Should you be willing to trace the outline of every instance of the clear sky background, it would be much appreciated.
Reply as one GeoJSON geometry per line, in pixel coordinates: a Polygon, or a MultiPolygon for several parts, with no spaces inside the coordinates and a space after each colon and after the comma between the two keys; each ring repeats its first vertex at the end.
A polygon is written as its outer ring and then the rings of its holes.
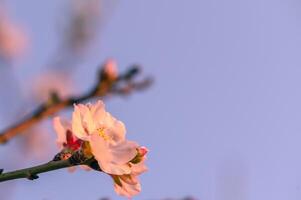
{"type": "MultiPolygon", "coordinates": [[[[79,92],[88,88],[93,83],[98,64],[108,57],[115,57],[120,65],[120,71],[125,70],[128,65],[139,62],[143,67],[144,73],[152,75],[155,79],[155,84],[149,89],[143,92],[134,94],[126,98],[112,98],[107,103],[107,109],[126,124],[128,137],[150,148],[148,164],[150,169],[141,179],[143,190],[135,199],[161,199],[167,197],[183,197],[190,195],[202,200],[301,200],[301,89],[301,3],[296,0],[213,0],[209,1],[197,0],[182,1],[176,0],[163,0],[141,1],[132,1],[115,1],[111,5],[99,39],[95,42],[93,50],[83,61],[74,73],[79,92]]],[[[35,74],[41,71],[49,56],[56,49],[57,36],[55,20],[62,14],[62,3],[58,0],[47,1],[29,0],[25,1],[11,0],[7,2],[13,18],[25,26],[31,38],[32,46],[22,65],[16,64],[15,69],[19,81],[24,84],[35,74]]],[[[115,195],[110,177],[94,172],[86,172],[79,170],[72,174],[62,170],[50,173],[42,174],[37,181],[18,180],[14,182],[15,189],[11,200],[29,200],[98,199],[106,196],[115,199],[124,199],[115,195]]],[[[1,157],[7,158],[14,143],[10,143],[1,153],[1,157]]],[[[23,163],[23,167],[37,164],[37,160],[23,163]]],[[[54,135],[49,142],[55,144],[54,135]]]]}

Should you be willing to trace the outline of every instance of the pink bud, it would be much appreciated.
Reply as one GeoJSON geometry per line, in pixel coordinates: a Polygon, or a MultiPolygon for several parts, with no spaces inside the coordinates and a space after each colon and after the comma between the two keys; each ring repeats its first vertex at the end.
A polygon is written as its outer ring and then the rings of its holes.
{"type": "Polygon", "coordinates": [[[144,156],[149,152],[147,151],[149,151],[146,147],[142,146],[138,148],[138,151],[139,155],[143,157],[144,156]]]}
{"type": "Polygon", "coordinates": [[[117,78],[118,74],[117,65],[116,61],[113,59],[110,59],[106,60],[106,61],[104,65],[104,72],[107,76],[108,77],[111,79],[113,79],[113,80],[117,78]]]}

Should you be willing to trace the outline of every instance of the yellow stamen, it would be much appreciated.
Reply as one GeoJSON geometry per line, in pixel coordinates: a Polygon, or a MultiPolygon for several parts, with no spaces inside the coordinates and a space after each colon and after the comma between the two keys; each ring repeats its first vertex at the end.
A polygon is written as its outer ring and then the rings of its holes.
{"type": "Polygon", "coordinates": [[[98,131],[99,136],[100,136],[106,141],[112,140],[111,139],[105,132],[105,128],[103,127],[101,128],[99,128],[98,131]]]}

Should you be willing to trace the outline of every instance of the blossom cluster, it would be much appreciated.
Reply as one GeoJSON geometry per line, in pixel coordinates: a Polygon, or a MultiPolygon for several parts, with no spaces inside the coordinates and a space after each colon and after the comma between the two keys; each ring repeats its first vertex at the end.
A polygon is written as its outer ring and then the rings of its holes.
{"type": "Polygon", "coordinates": [[[80,104],[74,105],[74,110],[71,121],[66,120],[59,117],[54,118],[54,125],[57,135],[57,143],[59,147],[64,153],[61,159],[68,159],[74,151],[82,150],[87,158],[95,158],[101,171],[111,176],[114,182],[114,188],[117,194],[127,197],[131,197],[137,194],[141,191],[141,187],[138,176],[147,170],[145,163],[148,148],[140,146],[135,142],[127,140],[125,136],[126,130],[124,124],[115,118],[108,112],[106,112],[104,103],[102,101],[98,101],[94,104],[80,104]]]}

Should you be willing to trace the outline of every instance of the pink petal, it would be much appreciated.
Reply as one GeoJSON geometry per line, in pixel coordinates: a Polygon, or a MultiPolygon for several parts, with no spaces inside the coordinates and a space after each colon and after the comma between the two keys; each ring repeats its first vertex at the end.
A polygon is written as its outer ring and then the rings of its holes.
{"type": "Polygon", "coordinates": [[[85,126],[84,128],[81,114],[81,109],[79,105],[74,105],[74,111],[72,115],[72,131],[76,137],[81,139],[83,140],[87,140],[88,135],[86,131],[85,130],[85,126]]]}
{"type": "Polygon", "coordinates": [[[125,126],[121,121],[117,120],[115,120],[111,127],[109,127],[106,129],[106,133],[111,137],[114,143],[118,143],[124,140],[125,140],[125,133],[126,131],[125,126]]]}
{"type": "Polygon", "coordinates": [[[99,100],[95,105],[91,107],[92,118],[93,118],[95,123],[100,122],[98,121],[103,121],[104,118],[106,113],[105,110],[105,106],[103,102],[99,100]]]}
{"type": "Polygon", "coordinates": [[[59,148],[63,148],[63,144],[67,142],[66,139],[66,131],[71,128],[70,122],[66,121],[68,120],[63,120],[59,117],[55,117],[53,120],[53,125],[55,130],[57,134],[57,139],[56,141],[59,147],[59,148]]]}
{"type": "Polygon", "coordinates": [[[108,144],[102,137],[97,134],[93,134],[91,137],[90,143],[92,151],[93,154],[98,162],[101,169],[105,172],[109,174],[120,175],[124,174],[128,174],[131,172],[130,167],[127,163],[135,156],[136,152],[135,146],[136,144],[132,142],[127,142],[123,143],[119,146],[120,145],[113,146],[108,144]]]}
{"type": "Polygon", "coordinates": [[[112,155],[112,159],[117,163],[127,163],[133,159],[137,154],[137,150],[135,149],[139,146],[138,145],[137,143],[132,141],[125,140],[115,145],[111,145],[111,143],[109,146],[111,150],[112,155]]]}
{"type": "Polygon", "coordinates": [[[145,164],[145,157],[142,161],[136,164],[132,164],[131,171],[132,174],[135,175],[139,175],[147,171],[148,171],[148,169],[146,165],[145,164]]]}
{"type": "Polygon", "coordinates": [[[119,176],[122,181],[128,184],[134,185],[138,183],[139,183],[139,181],[137,177],[132,175],[123,175],[119,176]]]}
{"type": "Polygon", "coordinates": [[[120,185],[114,184],[114,186],[115,192],[119,195],[124,196],[130,198],[131,198],[136,195],[140,193],[141,191],[141,186],[139,182],[137,184],[131,185],[133,184],[128,184],[126,183],[121,180],[122,184],[122,187],[118,186],[120,185]]]}

